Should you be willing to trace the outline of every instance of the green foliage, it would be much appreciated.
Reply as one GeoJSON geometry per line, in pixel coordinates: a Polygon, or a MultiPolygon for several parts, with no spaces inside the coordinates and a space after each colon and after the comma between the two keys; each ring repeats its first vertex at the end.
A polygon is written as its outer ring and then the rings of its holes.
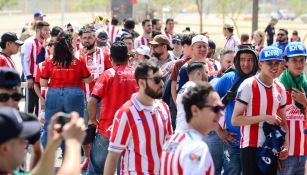
{"type": "Polygon", "coordinates": [[[111,2],[111,0],[81,0],[75,4],[73,8],[73,9],[78,10],[89,10],[94,9],[98,7],[98,8],[100,7],[102,8],[106,6],[109,6],[111,2]]]}
{"type": "Polygon", "coordinates": [[[3,10],[4,7],[13,6],[18,4],[18,0],[0,0],[0,10],[3,10]]]}
{"type": "Polygon", "coordinates": [[[296,15],[297,16],[302,15],[300,14],[306,13],[306,9],[305,5],[306,1],[304,0],[292,0],[290,1],[291,3],[290,7],[289,5],[289,10],[294,12],[296,15]]]}

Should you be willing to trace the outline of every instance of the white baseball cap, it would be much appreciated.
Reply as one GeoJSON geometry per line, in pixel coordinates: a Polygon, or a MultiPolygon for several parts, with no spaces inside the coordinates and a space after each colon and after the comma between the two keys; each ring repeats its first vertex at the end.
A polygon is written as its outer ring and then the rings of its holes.
{"type": "Polygon", "coordinates": [[[149,47],[145,45],[143,45],[139,46],[136,50],[136,52],[142,55],[146,55],[146,56],[150,57],[150,48],[149,47]]]}
{"type": "Polygon", "coordinates": [[[197,42],[203,42],[207,44],[208,44],[208,37],[207,37],[203,35],[197,35],[192,38],[192,41],[191,45],[192,45],[197,42]]]}

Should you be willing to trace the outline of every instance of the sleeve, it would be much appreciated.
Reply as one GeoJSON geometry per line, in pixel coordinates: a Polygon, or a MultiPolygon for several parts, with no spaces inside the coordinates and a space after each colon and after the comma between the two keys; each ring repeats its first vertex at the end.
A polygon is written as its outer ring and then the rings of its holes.
{"type": "Polygon", "coordinates": [[[38,66],[36,75],[35,80],[34,82],[38,84],[40,84],[41,70],[41,66],[38,66]]]}
{"type": "Polygon", "coordinates": [[[178,69],[179,69],[178,66],[178,61],[176,61],[174,65],[174,67],[171,73],[171,80],[173,81],[177,81],[178,69]]]}
{"type": "Polygon", "coordinates": [[[214,87],[215,91],[216,91],[222,99],[223,95],[224,97],[225,95],[230,88],[228,88],[227,83],[231,82],[230,81],[228,77],[229,74],[224,74],[217,82],[214,87]]]}
{"type": "Polygon", "coordinates": [[[282,108],[286,106],[287,102],[287,93],[285,87],[280,83],[279,83],[281,87],[281,98],[280,107],[282,108]]]}
{"type": "Polygon", "coordinates": [[[41,71],[40,76],[40,78],[45,79],[49,79],[51,75],[51,70],[50,65],[51,61],[49,60],[47,60],[42,63],[42,67],[40,73],[41,71]]]}
{"type": "Polygon", "coordinates": [[[236,97],[236,101],[238,101],[246,105],[248,104],[252,96],[252,88],[251,81],[248,81],[252,79],[246,79],[248,80],[244,80],[240,86],[239,85],[238,92],[236,97]]]}
{"type": "Polygon", "coordinates": [[[207,145],[201,144],[196,144],[198,145],[193,144],[191,147],[191,145],[187,148],[183,148],[183,151],[180,158],[180,162],[182,166],[183,172],[184,175],[195,174],[203,174],[214,175],[214,168],[213,161],[207,145]],[[187,151],[184,150],[187,149],[187,151]]]}
{"type": "Polygon", "coordinates": [[[90,73],[86,66],[85,62],[82,60],[80,60],[79,65],[80,63],[81,70],[81,74],[82,78],[87,78],[92,75],[90,73]]]}
{"type": "Polygon", "coordinates": [[[265,30],[264,32],[266,32],[264,33],[268,32],[269,25],[268,25],[265,30]]]}
{"type": "Polygon", "coordinates": [[[170,112],[169,108],[167,104],[163,102],[163,104],[168,116],[167,131],[168,135],[167,133],[166,139],[168,139],[168,137],[169,137],[173,134],[173,130],[172,125],[170,112]]]}
{"type": "Polygon", "coordinates": [[[107,91],[108,85],[111,79],[113,79],[113,77],[109,76],[108,71],[106,71],[102,73],[99,77],[97,81],[94,86],[93,90],[91,94],[91,96],[99,100],[99,101],[103,98],[107,91]]]}
{"type": "Polygon", "coordinates": [[[108,150],[111,151],[115,152],[120,153],[125,149],[128,144],[131,135],[131,131],[130,126],[128,120],[127,112],[125,110],[121,109],[119,109],[115,114],[115,116],[113,122],[113,126],[110,138],[110,142],[108,150]]]}
{"type": "Polygon", "coordinates": [[[25,75],[27,78],[27,79],[32,77],[33,79],[33,75],[30,72],[31,53],[33,48],[33,44],[31,42],[27,41],[22,45],[21,52],[21,58],[22,56],[21,62],[22,60],[22,65],[23,71],[25,75]]]}
{"type": "Polygon", "coordinates": [[[139,46],[139,37],[137,38],[135,38],[134,43],[134,47],[136,50],[139,46]]]}
{"type": "Polygon", "coordinates": [[[106,70],[112,67],[112,62],[111,64],[110,56],[108,52],[105,51],[103,52],[104,56],[104,60],[105,70],[106,70]]]}
{"type": "Polygon", "coordinates": [[[8,67],[7,63],[1,56],[0,59],[0,67],[8,67]]]}
{"type": "Polygon", "coordinates": [[[176,86],[177,90],[176,88],[177,93],[179,92],[181,88],[188,80],[187,67],[185,66],[186,67],[181,67],[178,74],[177,83],[177,88],[176,86]]]}

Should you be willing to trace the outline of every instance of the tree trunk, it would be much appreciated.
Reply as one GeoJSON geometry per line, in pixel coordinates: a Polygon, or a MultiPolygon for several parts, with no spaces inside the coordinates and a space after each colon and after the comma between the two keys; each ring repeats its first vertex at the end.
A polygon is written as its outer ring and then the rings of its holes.
{"type": "Polygon", "coordinates": [[[253,0],[253,4],[252,17],[252,33],[258,29],[258,16],[259,4],[259,0],[253,0]]]}
{"type": "Polygon", "coordinates": [[[199,15],[200,23],[200,33],[204,32],[203,31],[203,0],[195,0],[197,7],[199,15]]]}

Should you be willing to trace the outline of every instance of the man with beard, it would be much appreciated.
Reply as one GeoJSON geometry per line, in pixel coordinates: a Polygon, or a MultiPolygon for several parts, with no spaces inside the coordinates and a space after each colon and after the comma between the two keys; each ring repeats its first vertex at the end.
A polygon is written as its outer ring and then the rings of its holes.
{"type": "Polygon", "coordinates": [[[153,30],[160,31],[161,31],[162,27],[161,20],[156,18],[154,19],[152,19],[152,26],[153,30]]]}
{"type": "Polygon", "coordinates": [[[175,33],[174,30],[174,26],[175,24],[174,19],[170,18],[169,17],[166,21],[165,34],[169,39],[171,42],[172,40],[172,38],[175,33]]]}
{"type": "Polygon", "coordinates": [[[44,61],[40,58],[44,58],[45,53],[45,49],[42,47],[46,45],[46,39],[49,38],[50,34],[49,24],[45,21],[39,21],[36,25],[36,33],[35,37],[31,37],[26,40],[25,41],[21,48],[21,58],[23,70],[25,76],[27,80],[26,99],[26,109],[25,107],[26,112],[33,113],[35,108],[35,114],[38,115],[38,108],[39,110],[38,101],[38,97],[35,92],[34,89],[34,82],[36,75],[38,67],[39,62],[40,62],[44,61]]]}
{"type": "Polygon", "coordinates": [[[83,58],[86,64],[86,66],[90,72],[93,79],[91,83],[89,84],[85,84],[85,92],[87,100],[89,99],[90,94],[92,91],[96,81],[103,71],[111,67],[112,67],[108,52],[104,51],[98,47],[96,47],[96,42],[97,38],[95,34],[95,28],[89,25],[86,25],[82,27],[80,32],[81,42],[84,48],[84,54],[83,58]]]}
{"type": "Polygon", "coordinates": [[[139,46],[144,45],[148,46],[149,42],[152,38],[151,36],[152,32],[152,24],[150,20],[148,19],[146,19],[142,21],[143,33],[143,35],[136,38],[135,37],[134,44],[134,48],[138,48],[139,46]]]}
{"type": "Polygon", "coordinates": [[[166,35],[160,34],[162,35],[156,35],[150,43],[152,51],[153,56],[157,58],[154,59],[157,59],[159,67],[161,69],[164,80],[168,79],[169,76],[171,72],[170,71],[174,62],[172,62],[174,59],[171,54],[169,54],[168,50],[171,50],[170,43],[170,41],[166,35]]]}
{"type": "Polygon", "coordinates": [[[163,89],[162,73],[155,61],[149,60],[151,61],[145,61],[139,64],[135,71],[135,78],[139,87],[139,91],[132,95],[131,99],[122,106],[116,113],[113,123],[113,128],[111,134],[108,157],[106,161],[104,175],[114,175],[117,163],[121,155],[122,156],[121,169],[121,174],[159,174],[160,168],[160,156],[162,152],[162,146],[165,141],[172,133],[172,129],[169,111],[167,105],[161,100],[163,89]]]}
{"type": "Polygon", "coordinates": [[[87,175],[91,175],[102,174],[104,170],[104,166],[106,158],[108,151],[109,140],[111,132],[111,128],[115,113],[126,101],[130,99],[133,93],[137,92],[137,84],[134,78],[134,69],[128,65],[128,50],[126,45],[122,42],[116,42],[111,45],[110,54],[113,67],[103,72],[99,77],[95,85],[88,103],[89,124],[94,124],[98,127],[98,131],[96,134],[95,140],[93,141],[90,153],[90,161],[87,173],[87,175]],[[96,117],[96,112],[98,104],[102,100],[99,123],[97,120],[96,117]]]}
{"type": "MultiPolygon", "coordinates": [[[[91,73],[92,79],[91,83],[84,83],[85,89],[84,87],[86,99],[86,106],[90,96],[90,95],[99,76],[101,75],[103,71],[111,67],[112,67],[111,60],[110,62],[108,50],[106,51],[98,47],[96,47],[96,44],[97,38],[95,34],[95,30],[94,26],[86,25],[81,28],[80,32],[81,42],[84,48],[84,54],[82,58],[86,64],[86,66],[90,73],[91,73]]],[[[87,169],[89,161],[89,156],[87,155],[89,151],[87,146],[84,146],[84,151],[87,158],[85,160],[82,166],[82,169],[87,169]]],[[[96,118],[99,118],[100,106],[100,104],[97,110],[96,118]]],[[[86,109],[83,117],[88,118],[88,112],[86,109]]]]}
{"type": "Polygon", "coordinates": [[[282,50],[283,53],[285,49],[288,44],[288,30],[284,28],[280,28],[282,29],[279,29],[277,36],[277,42],[272,45],[273,46],[278,48],[282,50]]]}

